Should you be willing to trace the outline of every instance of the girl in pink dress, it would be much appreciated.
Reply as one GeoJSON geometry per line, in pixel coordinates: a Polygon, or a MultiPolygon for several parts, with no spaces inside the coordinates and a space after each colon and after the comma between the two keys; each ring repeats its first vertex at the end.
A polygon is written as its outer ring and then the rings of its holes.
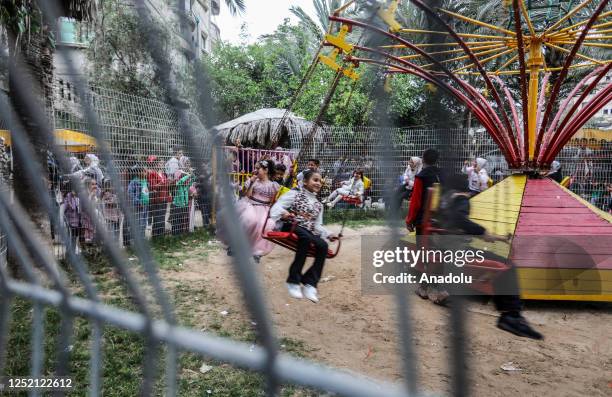
{"type": "Polygon", "coordinates": [[[272,230],[274,227],[274,222],[268,220],[268,211],[280,187],[277,183],[272,180],[275,172],[275,164],[270,160],[262,160],[256,163],[252,177],[244,184],[244,197],[237,204],[237,208],[242,225],[251,244],[255,261],[259,262],[261,256],[268,254],[272,250],[274,245],[261,237],[264,224],[266,225],[265,230],[272,230]]]}

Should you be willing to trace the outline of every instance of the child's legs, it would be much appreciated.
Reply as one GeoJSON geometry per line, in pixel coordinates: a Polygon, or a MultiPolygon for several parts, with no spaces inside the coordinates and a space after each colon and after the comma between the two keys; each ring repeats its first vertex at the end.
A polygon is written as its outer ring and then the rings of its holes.
{"type": "Polygon", "coordinates": [[[328,201],[332,201],[333,200],[339,195],[339,190],[341,189],[335,189],[328,197],[328,201]]]}
{"type": "MultiPolygon", "coordinates": [[[[298,226],[295,228],[294,232],[298,237],[295,257],[289,269],[289,275],[287,279],[287,283],[300,284],[302,277],[301,273],[305,263],[310,245],[313,235],[308,231],[298,226]]],[[[283,227],[283,231],[289,231],[291,228],[291,224],[287,223],[283,227]]]]}
{"type": "Polygon", "coordinates": [[[316,287],[321,277],[324,265],[328,250],[328,246],[327,242],[320,237],[313,235],[312,241],[315,247],[315,259],[313,265],[309,269],[302,277],[302,283],[306,285],[307,284],[316,287]]]}
{"type": "Polygon", "coordinates": [[[331,205],[334,206],[341,200],[343,196],[341,195],[337,195],[337,197],[331,201],[331,205]]]}

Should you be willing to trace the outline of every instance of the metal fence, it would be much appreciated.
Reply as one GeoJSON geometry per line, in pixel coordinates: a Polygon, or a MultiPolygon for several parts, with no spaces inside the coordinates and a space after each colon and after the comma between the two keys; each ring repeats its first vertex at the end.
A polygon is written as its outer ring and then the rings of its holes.
{"type": "MultiPolygon", "coordinates": [[[[368,194],[374,202],[385,199],[384,177],[389,174],[395,175],[399,186],[399,179],[408,165],[409,159],[414,156],[420,157],[425,149],[432,147],[438,149],[442,155],[440,162],[441,167],[460,171],[465,161],[480,157],[487,160],[486,169],[492,181],[496,183],[511,173],[505,160],[497,146],[484,130],[463,128],[442,130],[428,129],[324,126],[318,129],[309,144],[302,141],[298,132],[294,130],[290,131],[292,150],[304,150],[305,154],[301,159],[316,158],[320,160],[322,172],[327,182],[327,191],[335,189],[341,181],[348,180],[355,169],[362,169],[365,176],[372,180],[372,186],[368,194]],[[391,136],[392,150],[388,150],[385,163],[379,155],[385,148],[385,142],[381,141],[382,136],[391,136]]],[[[609,211],[612,188],[612,130],[609,140],[575,139],[562,150],[556,160],[561,163],[563,175],[571,177],[569,188],[599,208],[609,211]]]]}
{"type": "MultiPolygon", "coordinates": [[[[87,215],[112,267],[119,276],[115,280],[125,288],[134,306],[131,310],[117,308],[105,302],[92,278],[87,258],[76,252],[73,239],[49,199],[48,187],[40,177],[46,174],[47,165],[34,160],[21,163],[26,178],[18,183],[28,183],[36,193],[32,196],[55,222],[59,238],[67,248],[65,265],[61,267],[38,236],[35,226],[21,202],[12,203],[7,193],[0,189],[0,210],[7,215],[0,217],[0,227],[15,258],[16,273],[0,265],[0,375],[4,374],[10,326],[17,322],[30,331],[29,376],[38,377],[47,374],[46,355],[54,355],[53,376],[70,375],[71,365],[77,360],[82,367],[89,360],[87,387],[89,396],[101,395],[103,364],[116,357],[103,357],[104,336],[112,325],[142,338],[144,348],[141,370],[137,376],[142,379],[140,395],[147,396],[164,393],[169,396],[177,395],[178,351],[189,352],[261,373],[264,377],[266,395],[276,395],[282,383],[297,384],[344,395],[359,396],[416,394],[407,301],[399,298],[399,339],[403,341],[407,380],[406,386],[375,381],[359,374],[351,374],[294,357],[281,352],[244,232],[240,227],[232,200],[219,200],[225,211],[220,221],[228,232],[228,241],[234,253],[233,266],[246,306],[255,326],[258,344],[254,346],[179,326],[167,291],[163,288],[153,254],[143,233],[132,233],[132,247],[144,280],[137,279],[127,255],[97,213],[96,200],[76,176],[71,178],[71,189],[79,199],[80,213],[87,215]],[[90,343],[89,357],[74,357],[71,353],[76,321],[87,323],[91,332],[84,336],[90,343]],[[51,344],[44,327],[46,307],[53,307],[59,319],[57,336],[51,344]],[[28,301],[33,309],[29,319],[10,317],[13,309],[20,300],[28,301]],[[159,382],[160,362],[164,362],[163,379],[159,382]]],[[[155,142],[142,146],[132,142],[157,133],[169,140],[155,125],[176,119],[180,127],[176,143],[185,142],[185,155],[193,159],[198,158],[197,134],[184,109],[172,107],[154,121],[131,118],[123,120],[122,107],[129,108],[135,98],[121,97],[121,105],[105,101],[104,91],[99,96],[82,81],[76,81],[76,92],[80,112],[65,112],[80,115],[75,119],[55,114],[56,123],[86,131],[96,140],[97,151],[117,196],[117,206],[131,230],[142,226],[142,218],[135,203],[127,199],[122,166],[127,166],[132,157],[162,150],[162,146],[155,142]]],[[[14,83],[10,98],[0,92],[0,114],[9,121],[15,154],[20,158],[37,159],[36,152],[42,149],[28,140],[21,119],[36,120],[43,137],[51,137],[56,126],[28,88],[32,84],[22,62],[8,66],[14,83]],[[7,117],[18,111],[22,117],[7,117]]],[[[156,64],[160,80],[172,103],[178,103],[170,74],[168,59],[156,39],[149,12],[143,1],[136,1],[135,9],[143,31],[143,50],[149,52],[156,64]]],[[[213,166],[220,170],[215,186],[223,197],[231,195],[220,148],[216,153],[213,166]]],[[[62,175],[71,173],[70,156],[61,145],[50,143],[49,147],[62,175]]],[[[39,2],[49,21],[58,18],[59,2],[39,2]]],[[[197,69],[194,75],[197,88],[202,94],[207,95],[205,73],[197,69]]],[[[73,61],[61,48],[55,53],[67,62],[69,74],[77,76],[73,61]]],[[[210,122],[216,120],[208,107],[211,101],[203,100],[204,117],[210,122]]],[[[464,380],[463,366],[459,365],[456,379],[464,380]]],[[[454,341],[461,333],[459,327],[453,326],[454,341]]],[[[195,165],[201,174],[202,163],[195,165]]]]}
{"type": "MultiPolygon", "coordinates": [[[[210,222],[211,203],[197,195],[196,184],[206,176],[194,174],[196,165],[186,154],[186,143],[176,113],[166,103],[101,87],[90,85],[85,93],[80,94],[73,83],[57,80],[53,86],[53,118],[57,144],[70,153],[71,169],[92,193],[96,208],[96,214],[107,226],[116,240],[126,247],[133,241],[132,233],[141,233],[148,237],[191,232],[197,227],[207,226],[210,222]],[[90,162],[99,154],[99,142],[91,139],[92,127],[86,116],[85,106],[91,107],[98,115],[97,126],[111,152],[123,186],[128,193],[133,209],[138,213],[139,223],[136,230],[130,232],[123,213],[118,206],[117,192],[112,187],[105,162],[101,161],[97,167],[90,162]]],[[[77,252],[81,246],[95,243],[97,239],[93,224],[88,215],[79,208],[80,204],[70,181],[70,175],[51,171],[50,175],[51,185],[61,219],[67,224],[71,235],[77,243],[77,252]]],[[[210,157],[210,146],[204,142],[206,131],[194,113],[186,113],[188,123],[197,136],[199,147],[197,154],[200,161],[208,161],[210,157]]],[[[56,244],[56,252],[59,257],[65,254],[62,244],[56,244]]],[[[209,168],[208,162],[204,169],[209,168]]]]}
{"type": "MultiPolygon", "coordinates": [[[[59,315],[59,330],[55,347],[47,353],[55,356],[54,376],[68,376],[71,363],[77,360],[83,365],[84,358],[70,355],[76,320],[87,322],[91,326],[88,377],[88,393],[93,396],[101,395],[102,365],[115,357],[103,357],[104,336],[109,326],[118,327],[142,338],[143,344],[141,395],[161,394],[161,388],[169,396],[177,395],[178,352],[186,351],[261,373],[264,377],[267,395],[276,395],[281,383],[291,383],[349,396],[401,396],[418,394],[416,363],[410,319],[410,298],[399,288],[395,290],[399,347],[403,359],[405,382],[389,384],[292,357],[281,352],[264,293],[232,200],[218,200],[225,211],[221,220],[233,252],[233,267],[244,302],[256,328],[258,344],[254,346],[179,326],[167,292],[162,285],[155,260],[143,233],[132,233],[133,250],[145,279],[137,280],[128,257],[99,214],[97,200],[76,177],[71,178],[71,190],[79,200],[80,214],[87,214],[100,245],[104,247],[112,267],[118,273],[117,282],[125,287],[134,305],[134,310],[120,309],[104,302],[92,278],[87,259],[77,253],[73,237],[48,199],[48,188],[40,178],[47,165],[33,161],[23,164],[29,179],[19,182],[31,184],[41,205],[55,222],[59,238],[66,247],[66,266],[61,266],[37,236],[36,228],[20,202],[12,203],[6,191],[0,188],[0,233],[14,254],[19,273],[15,274],[0,262],[0,375],[4,374],[9,326],[21,318],[11,318],[11,311],[18,297],[32,303],[31,324],[25,325],[31,332],[29,375],[37,378],[44,374],[45,344],[44,314],[46,307],[54,307],[59,315]],[[156,383],[163,360],[163,381],[156,383]]],[[[116,98],[103,88],[90,89],[84,82],[77,82],[76,96],[63,94],[77,109],[61,108],[41,126],[50,135],[58,126],[75,131],[86,131],[97,140],[96,149],[117,197],[117,207],[130,229],[143,231],[143,217],[136,202],[127,199],[125,169],[131,169],[134,161],[146,161],[146,156],[157,155],[165,160],[169,158],[168,147],[181,144],[187,157],[197,160],[198,175],[204,172],[198,134],[201,124],[189,122],[190,117],[183,109],[167,106],[161,113],[155,102],[123,95],[116,98]],[[133,107],[135,102],[148,109],[149,114],[133,107]]],[[[423,148],[439,144],[439,135],[417,130],[413,136],[396,131],[365,129],[355,135],[351,129],[340,129],[314,144],[311,154],[322,159],[324,168],[332,169],[337,159],[347,159],[346,170],[360,165],[373,180],[373,196],[379,197],[401,171],[408,156],[420,154],[423,148]]],[[[467,395],[467,387],[463,335],[462,304],[452,305],[448,331],[451,342],[449,357],[455,395],[467,395]]],[[[150,52],[159,70],[163,87],[175,99],[166,58],[150,29],[145,29],[151,21],[143,1],[136,1],[136,10],[143,25],[143,50],[150,52]]],[[[459,150],[456,158],[443,160],[456,162],[475,155],[488,157],[498,155],[491,142],[459,133],[452,145],[459,150]]],[[[29,107],[21,110],[33,119],[44,120],[46,115],[28,89],[24,64],[11,66],[16,90],[10,94],[20,96],[29,107]]],[[[221,198],[231,195],[220,142],[216,141],[212,167],[219,170],[214,186],[221,198]]],[[[18,118],[12,117],[13,147],[22,157],[35,159],[35,147],[28,141],[18,118]]],[[[62,175],[70,174],[70,154],[65,151],[67,145],[49,145],[62,175]]],[[[0,93],[0,114],[9,115],[15,110],[4,93],[0,93]]],[[[55,2],[39,2],[50,20],[56,19],[55,2]]],[[[196,87],[206,95],[204,73],[195,73],[196,87]]],[[[215,120],[204,100],[205,118],[215,120]]],[[[70,74],[76,75],[71,58],[66,58],[70,74]]],[[[57,56],[66,56],[59,50],[57,56]]]]}

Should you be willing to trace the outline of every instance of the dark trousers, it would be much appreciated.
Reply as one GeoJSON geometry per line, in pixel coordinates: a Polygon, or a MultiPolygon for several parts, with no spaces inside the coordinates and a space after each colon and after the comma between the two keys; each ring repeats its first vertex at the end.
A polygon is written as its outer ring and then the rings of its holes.
{"type": "MultiPolygon", "coordinates": [[[[320,237],[315,235],[311,232],[301,227],[297,226],[294,231],[298,238],[295,257],[289,269],[289,275],[286,283],[310,285],[316,287],[321,277],[328,249],[328,243],[320,237]],[[306,273],[302,274],[302,270],[304,266],[311,243],[315,245],[315,259],[313,264],[306,273]]],[[[283,227],[283,231],[290,231],[292,224],[286,223],[283,227]]]]}
{"type": "MultiPolygon", "coordinates": [[[[492,299],[497,310],[501,312],[520,312],[522,306],[519,294],[519,288],[517,274],[515,266],[509,261],[502,257],[489,252],[485,252],[485,259],[499,262],[508,265],[509,269],[505,271],[493,281],[493,295],[492,299]]],[[[424,245],[422,230],[422,226],[416,226],[417,242],[417,247],[419,248],[424,245]]],[[[435,249],[435,247],[428,246],[427,249],[435,249]]]]}
{"type": "Polygon", "coordinates": [[[154,203],[150,205],[150,215],[152,219],[152,236],[154,237],[162,235],[165,233],[165,225],[166,209],[167,203],[154,203]]]}
{"type": "Polygon", "coordinates": [[[411,196],[412,192],[412,190],[408,190],[405,185],[401,185],[394,191],[392,201],[392,206],[393,204],[392,210],[397,211],[401,206],[404,200],[409,200],[411,196]]]}
{"type": "Polygon", "coordinates": [[[512,263],[504,258],[488,252],[484,255],[486,259],[493,260],[503,263],[509,266],[509,269],[496,278],[493,283],[493,289],[494,293],[493,297],[493,301],[497,310],[501,312],[520,312],[522,306],[519,294],[518,278],[516,268],[512,263]]]}
{"type": "Polygon", "coordinates": [[[202,215],[203,226],[208,226],[210,223],[210,207],[211,207],[208,200],[198,200],[198,205],[202,215]]]}
{"type": "Polygon", "coordinates": [[[70,238],[72,245],[73,252],[76,252],[77,243],[78,243],[80,236],[80,229],[81,228],[77,227],[70,226],[70,238]]]}
{"type": "Polygon", "coordinates": [[[176,235],[187,232],[189,227],[189,206],[179,207],[173,204],[172,203],[170,213],[170,221],[172,229],[172,234],[176,235]]]}

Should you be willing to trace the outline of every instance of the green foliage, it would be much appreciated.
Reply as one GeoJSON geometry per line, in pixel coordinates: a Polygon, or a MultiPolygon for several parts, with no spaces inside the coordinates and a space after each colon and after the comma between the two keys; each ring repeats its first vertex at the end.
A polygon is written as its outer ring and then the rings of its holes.
{"type": "Polygon", "coordinates": [[[148,51],[144,51],[142,37],[147,34],[153,34],[166,51],[171,43],[170,34],[167,29],[158,24],[153,28],[155,32],[142,32],[143,24],[139,23],[139,18],[133,8],[127,6],[121,0],[108,0],[103,3],[101,12],[103,16],[96,26],[94,37],[88,50],[88,57],[90,61],[89,73],[93,81],[106,87],[116,89],[136,95],[163,100],[163,93],[154,63],[148,51]]]}
{"type": "MultiPolygon", "coordinates": [[[[211,55],[202,61],[212,80],[212,92],[218,114],[222,115],[224,121],[264,107],[288,108],[313,58],[319,43],[314,34],[302,24],[293,25],[286,20],[271,35],[262,36],[255,44],[241,45],[223,44],[216,48],[211,55]]],[[[338,125],[369,125],[375,99],[371,94],[374,84],[380,84],[375,73],[376,69],[363,65],[356,71],[362,76],[356,84],[348,78],[343,77],[323,119],[326,123],[338,125]]],[[[313,121],[320,111],[322,103],[334,78],[334,72],[320,63],[304,86],[293,108],[294,113],[313,121]]],[[[406,125],[414,124],[418,108],[422,100],[419,95],[420,86],[411,77],[403,77],[398,80],[397,86],[392,95],[394,103],[389,109],[389,114],[393,119],[406,125]]]]}

